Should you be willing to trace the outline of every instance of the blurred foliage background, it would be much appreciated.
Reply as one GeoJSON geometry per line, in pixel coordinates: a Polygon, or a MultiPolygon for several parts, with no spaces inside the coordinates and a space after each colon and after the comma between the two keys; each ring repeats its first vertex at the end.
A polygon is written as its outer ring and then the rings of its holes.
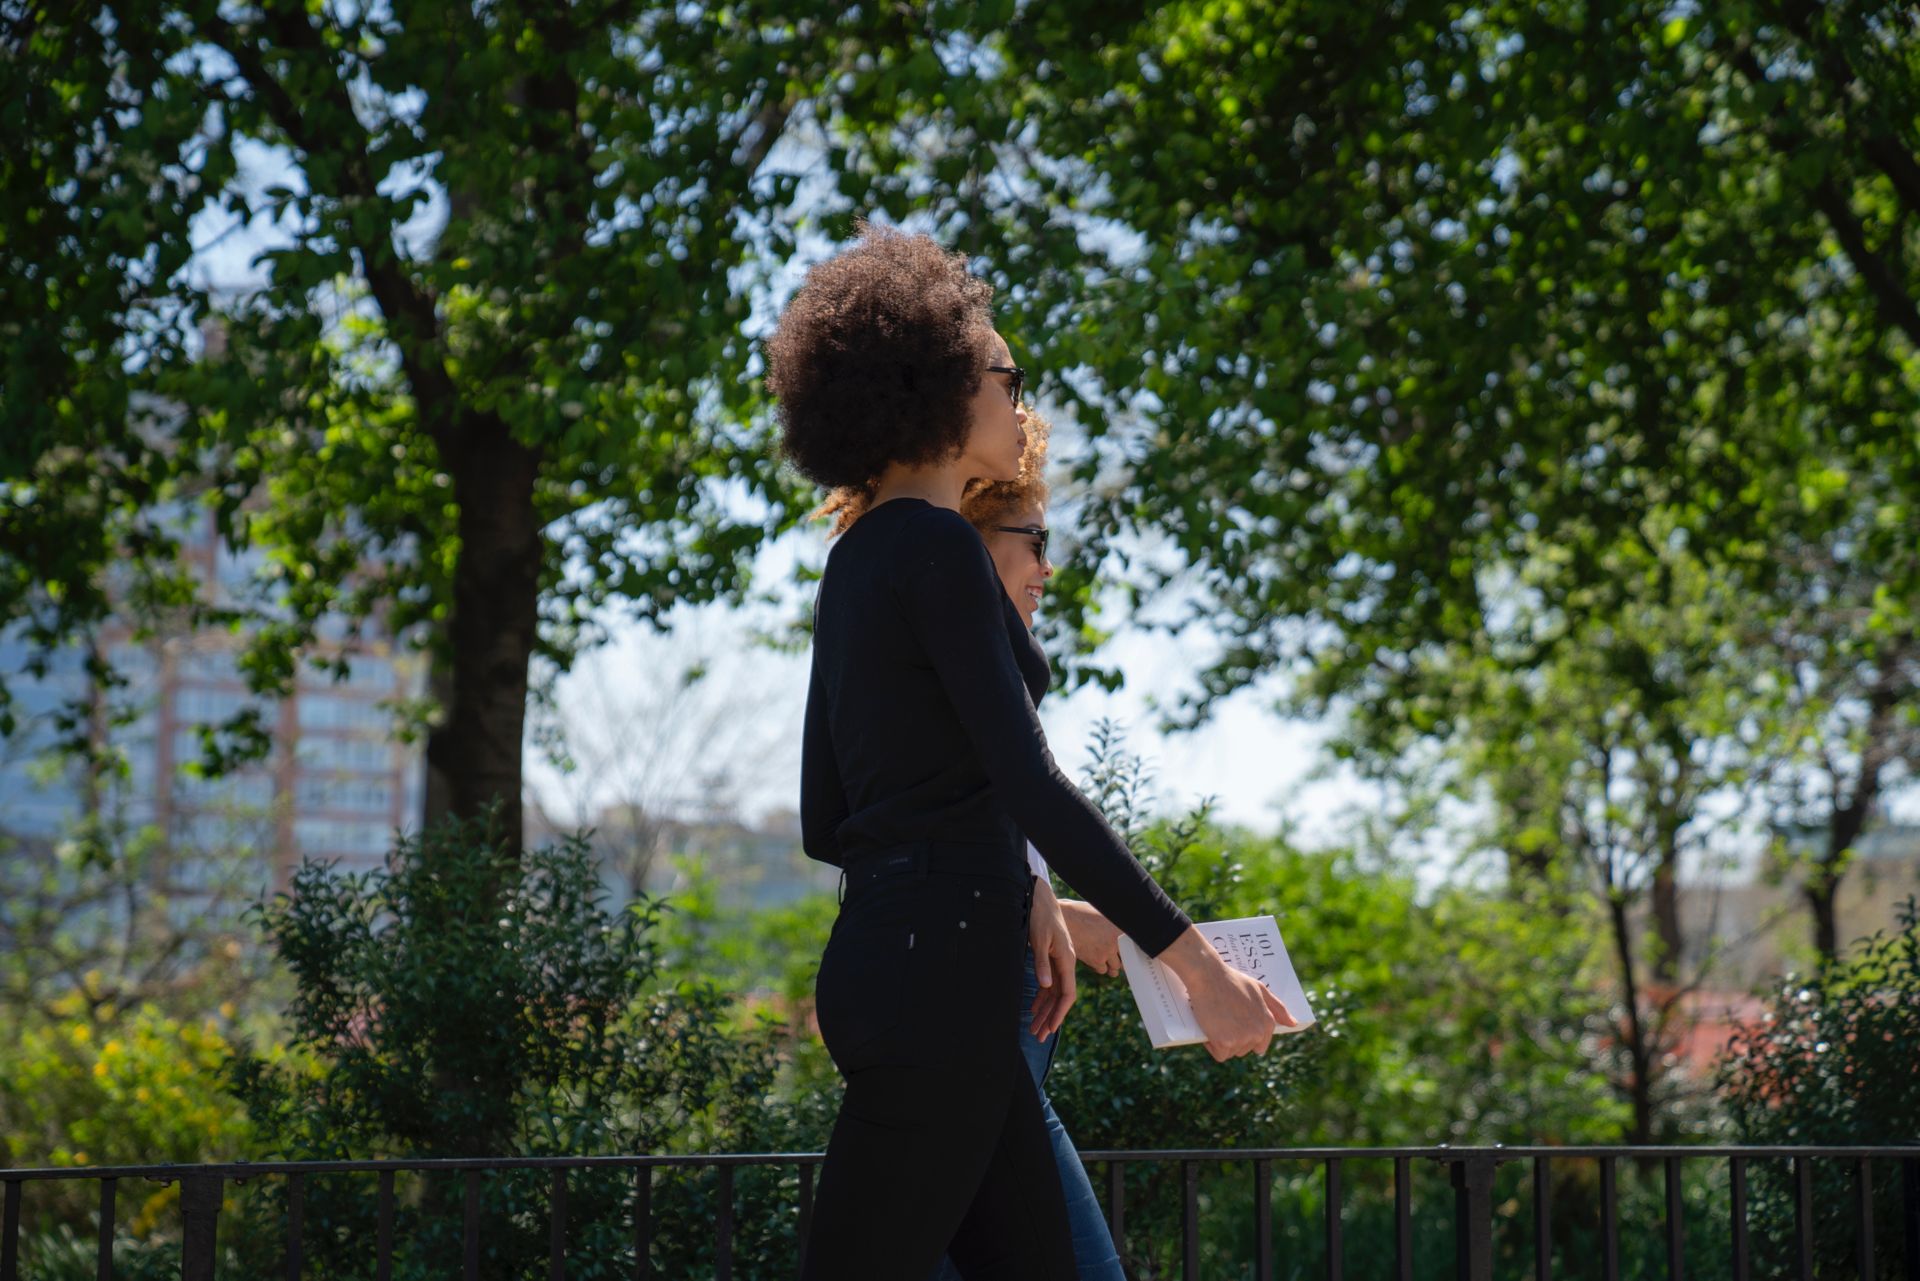
{"type": "MultiPolygon", "coordinates": [[[[774,465],[757,338],[795,273],[871,215],[931,230],[995,282],[999,325],[1063,423],[1057,526],[1069,534],[1042,631],[1067,684],[1121,679],[1100,648],[1119,620],[1213,635],[1181,723],[1254,685],[1331,728],[1330,751],[1396,802],[1324,848],[1156,809],[1124,744],[1107,736],[1087,783],[1145,860],[1199,913],[1277,912],[1326,1017],[1257,1064],[1144,1054],[1120,985],[1090,978],[1054,1071],[1057,1102],[1083,1145],[1920,1139],[1907,1055],[1917,1003],[1912,914],[1871,942],[1848,937],[1839,903],[1920,759],[1920,33],[1911,7],[1868,0],[1369,5],[1232,1],[811,5],[154,3],[0,6],[0,412],[0,627],[23,661],[0,674],[0,738],[24,733],[20,693],[63,653],[82,653],[91,687],[52,720],[90,803],[60,842],[0,848],[0,1137],[10,1166],[235,1157],[818,1147],[837,1084],[807,1021],[812,966],[834,909],[818,896],[742,919],[692,862],[673,901],[607,909],[581,837],[527,843],[521,810],[530,713],[617,616],[667,628],[676,606],[753,597],[752,565],[816,500],[774,465]],[[130,780],[105,633],[232,632],[249,689],[276,698],[382,635],[418,653],[429,676],[392,728],[425,741],[424,826],[357,880],[307,869],[240,927],[192,906],[250,873],[243,850],[188,849],[109,802],[130,780]],[[1719,957],[1687,922],[1683,883],[1737,817],[1777,836],[1766,854],[1805,944],[1709,1073],[1695,1035],[1719,957]],[[175,516],[210,517],[224,553],[257,566],[246,591],[207,592],[175,516]],[[1440,884],[1404,855],[1408,836],[1447,846],[1440,884]]],[[[87,1273],[91,1202],[36,1188],[28,1257],[44,1276],[87,1273]]],[[[742,1258],[787,1266],[792,1172],[742,1177],[742,1258]]],[[[315,1266],[345,1277],[371,1202],[347,1183],[311,1189],[315,1266]]],[[[660,1268],[698,1271],[713,1189],[662,1176],[660,1268]]],[[[199,776],[217,777],[271,752],[275,729],[256,705],[196,727],[199,776]]],[[[164,1271],[177,1219],[165,1188],[120,1198],[125,1275],[164,1271]]],[[[1130,1173],[1130,1266],[1158,1278],[1177,1206],[1162,1171],[1130,1173]]],[[[502,1276],[539,1252],[542,1188],[490,1183],[502,1276]]],[[[251,1184],[222,1221],[229,1268],[263,1267],[285,1208],[251,1184]]],[[[1207,1186],[1208,1267],[1228,1275],[1250,1255],[1238,1170],[1207,1186]]],[[[1594,1259],[1590,1172],[1572,1165],[1555,1249],[1574,1268],[1594,1259]]],[[[1318,1183],[1304,1170],[1275,1189],[1291,1259],[1313,1260],[1318,1183]]],[[[447,1187],[408,1189],[419,1275],[445,1265],[447,1187]]],[[[1382,1246],[1383,1174],[1350,1172],[1353,1265],[1382,1246]]],[[[613,1233],[632,1189],[581,1183],[580,1240],[613,1233]]],[[[1755,1239],[1779,1239],[1787,1185],[1755,1167],[1755,1239]]],[[[1522,1268],[1517,1170],[1504,1171],[1502,1267],[1522,1268]]],[[[1622,1171],[1627,1214],[1657,1216],[1657,1171],[1622,1171]]],[[[1725,1207],[1725,1174],[1698,1171],[1684,1193],[1703,1216],[1725,1207]]],[[[1421,1200],[1420,1241],[1445,1240],[1438,1190],[1421,1200]]],[[[1821,1220],[1821,1266],[1840,1268],[1844,1224],[1821,1220]]],[[[1722,1267],[1699,1232],[1688,1267],[1722,1267]]]]}

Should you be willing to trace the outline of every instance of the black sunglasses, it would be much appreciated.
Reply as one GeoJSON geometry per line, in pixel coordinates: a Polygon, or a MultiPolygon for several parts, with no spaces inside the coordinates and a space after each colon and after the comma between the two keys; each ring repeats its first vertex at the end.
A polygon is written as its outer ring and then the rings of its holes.
{"type": "Polygon", "coordinates": [[[1021,394],[1026,376],[1026,371],[1021,367],[1013,365],[990,365],[986,367],[988,372],[1004,373],[1011,377],[1010,394],[1012,400],[1016,405],[1020,402],[1021,394]]]}
{"type": "Polygon", "coordinates": [[[996,532],[1009,532],[1024,535],[1035,539],[1034,550],[1037,559],[1044,561],[1049,532],[1048,528],[1029,526],[1025,527],[995,526],[996,532]]]}

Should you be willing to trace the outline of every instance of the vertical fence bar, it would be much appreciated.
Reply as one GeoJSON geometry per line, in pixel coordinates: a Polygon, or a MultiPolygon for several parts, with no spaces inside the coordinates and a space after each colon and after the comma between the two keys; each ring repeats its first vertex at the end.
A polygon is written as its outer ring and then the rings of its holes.
{"type": "Polygon", "coordinates": [[[1680,1158],[1668,1157],[1664,1162],[1666,1217],[1666,1239],[1668,1281],[1683,1281],[1684,1267],[1684,1211],[1682,1193],[1680,1158]]]}
{"type": "Polygon", "coordinates": [[[1549,1281],[1551,1262],[1551,1181],[1550,1158],[1538,1155],[1534,1160],[1532,1174],[1534,1254],[1534,1281],[1549,1281]]]}
{"type": "Polygon", "coordinates": [[[377,1204],[376,1281],[391,1281],[394,1228],[395,1174],[392,1169],[384,1169],[379,1172],[377,1204]]]}
{"type": "Polygon", "coordinates": [[[1857,1220],[1858,1262],[1862,1281],[1875,1281],[1874,1270],[1875,1256],[1872,1173],[1871,1158],[1862,1158],[1858,1164],[1857,1197],[1857,1220]]]}
{"type": "Polygon", "coordinates": [[[1797,1156],[1792,1159],[1794,1184],[1796,1275],[1803,1281],[1813,1281],[1812,1260],[1812,1231],[1811,1172],[1809,1160],[1803,1156],[1797,1156]]]}
{"type": "Polygon", "coordinates": [[[1456,1278],[1460,1281],[1492,1281],[1492,1185],[1495,1168],[1494,1159],[1486,1157],[1459,1157],[1450,1159],[1451,1178],[1455,1191],[1456,1278]]]}
{"type": "Polygon", "coordinates": [[[4,1182],[4,1209],[0,1211],[0,1281],[18,1281],[18,1245],[21,1193],[21,1180],[9,1179],[4,1182]]]}
{"type": "Polygon", "coordinates": [[[1920,1158],[1907,1158],[1902,1161],[1903,1203],[1903,1231],[1906,1275],[1909,1281],[1920,1281],[1920,1158]]]}
{"type": "Polygon", "coordinates": [[[552,1181],[550,1193],[550,1230],[548,1272],[548,1281],[564,1281],[567,1223],[568,1177],[565,1167],[555,1167],[552,1172],[552,1181]]]}
{"type": "Polygon", "coordinates": [[[1272,1173],[1270,1160],[1259,1159],[1254,1162],[1255,1208],[1255,1258],[1254,1281],[1272,1281],[1274,1265],[1272,1243],[1271,1200],[1272,1173]]]}
{"type": "Polygon", "coordinates": [[[1183,1278],[1187,1281],[1202,1281],[1199,1269],[1198,1212],[1198,1167],[1196,1161],[1182,1161],[1182,1236],[1183,1278]]]}
{"type": "Polygon", "coordinates": [[[634,1264],[636,1281],[647,1281],[650,1273],[651,1219],[651,1196],[652,1166],[643,1165],[638,1168],[636,1175],[636,1196],[634,1220],[634,1264]]]}
{"type": "Polygon", "coordinates": [[[799,1212],[798,1251],[800,1258],[804,1260],[811,1223],[814,1175],[813,1168],[810,1164],[803,1163],[799,1168],[799,1212]]]}
{"type": "Polygon", "coordinates": [[[1729,1162],[1731,1251],[1732,1281],[1749,1281],[1750,1261],[1748,1240],[1746,1158],[1734,1155],[1729,1162]]]}
{"type": "Polygon", "coordinates": [[[1123,1162],[1109,1161],[1107,1165],[1108,1203],[1108,1220],[1110,1233],[1117,1253],[1124,1257],[1125,1199],[1123,1162]]]}
{"type": "Polygon", "coordinates": [[[1394,1157],[1395,1228],[1395,1281],[1412,1281],[1412,1264],[1410,1198],[1411,1160],[1407,1156],[1394,1157]]]}
{"type": "Polygon", "coordinates": [[[1619,1281],[1619,1263],[1617,1177],[1615,1157],[1601,1157],[1600,1164],[1602,1207],[1602,1281],[1619,1281]]]}
{"type": "Polygon", "coordinates": [[[1325,1237],[1328,1281],[1343,1281],[1342,1199],[1342,1167],[1340,1158],[1328,1158],[1325,1170],[1325,1237]]]}
{"type": "Polygon", "coordinates": [[[111,1281],[113,1274],[113,1249],[115,1230],[117,1178],[103,1178],[101,1182],[99,1201],[99,1221],[97,1233],[96,1264],[96,1281],[111,1281]]]}
{"type": "Polygon", "coordinates": [[[470,1169],[465,1173],[463,1204],[463,1274],[465,1281],[479,1281],[479,1208],[480,1172],[476,1169],[470,1169]]]}
{"type": "Polygon", "coordinates": [[[286,1247],[285,1274],[288,1281],[300,1281],[303,1260],[304,1198],[305,1176],[299,1173],[288,1175],[288,1237],[286,1247]]]}
{"type": "Polygon", "coordinates": [[[220,1176],[188,1175],[180,1180],[183,1223],[182,1254],[182,1281],[215,1281],[217,1223],[223,1192],[223,1180],[220,1176]]]}
{"type": "Polygon", "coordinates": [[[732,1281],[734,1168],[731,1164],[719,1167],[719,1216],[717,1234],[717,1256],[716,1263],[717,1281],[732,1281]]]}

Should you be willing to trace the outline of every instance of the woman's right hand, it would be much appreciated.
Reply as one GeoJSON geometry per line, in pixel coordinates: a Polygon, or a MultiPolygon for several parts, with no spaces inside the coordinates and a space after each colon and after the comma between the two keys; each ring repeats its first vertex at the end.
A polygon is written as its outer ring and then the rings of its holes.
{"type": "Polygon", "coordinates": [[[1265,1053],[1278,1027],[1292,1027],[1298,1023],[1273,993],[1253,977],[1226,964],[1195,926],[1191,927],[1160,956],[1180,977],[1186,988],[1196,1021],[1207,1038],[1207,1050],[1219,1063],[1248,1053],[1265,1053]]]}

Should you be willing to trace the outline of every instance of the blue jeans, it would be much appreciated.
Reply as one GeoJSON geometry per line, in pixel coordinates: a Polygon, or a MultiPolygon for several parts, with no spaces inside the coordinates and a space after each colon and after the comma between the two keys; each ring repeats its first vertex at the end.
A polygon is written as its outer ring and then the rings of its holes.
{"type": "MultiPolygon", "coordinates": [[[[1042,1109],[1067,1205],[1076,1265],[1081,1281],[1125,1281],[1125,1275],[1116,1253],[1105,1219],[1077,1152],[1043,1087],[1062,1033],[1058,1030],[1043,1044],[1031,1032],[1032,1009],[1039,990],[1031,947],[1026,950],[1022,1001],[1018,1037],[1021,1051],[1040,1096],[1042,1109]]],[[[964,1281],[949,1258],[943,1261],[931,1281],[964,1281]]]]}

